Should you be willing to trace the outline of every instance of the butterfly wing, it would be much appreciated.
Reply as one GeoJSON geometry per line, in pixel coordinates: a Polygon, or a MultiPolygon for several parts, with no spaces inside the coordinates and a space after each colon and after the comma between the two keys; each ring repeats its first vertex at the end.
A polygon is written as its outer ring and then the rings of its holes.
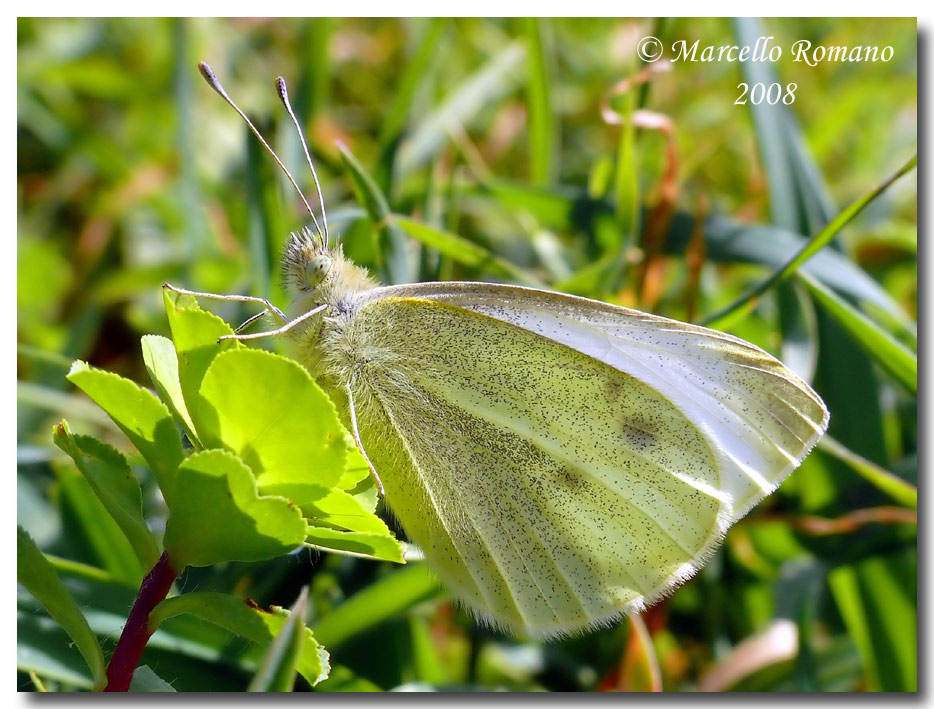
{"type": "Polygon", "coordinates": [[[811,449],[827,424],[827,410],[809,387],[771,356],[743,341],[718,332],[580,298],[510,286],[440,283],[374,289],[358,307],[346,337],[362,360],[351,378],[361,438],[386,488],[387,500],[413,542],[421,546],[434,569],[477,615],[492,624],[542,635],[559,634],[608,622],[663,595],[694,572],[717,545],[726,529],[779,483],[811,449]]]}

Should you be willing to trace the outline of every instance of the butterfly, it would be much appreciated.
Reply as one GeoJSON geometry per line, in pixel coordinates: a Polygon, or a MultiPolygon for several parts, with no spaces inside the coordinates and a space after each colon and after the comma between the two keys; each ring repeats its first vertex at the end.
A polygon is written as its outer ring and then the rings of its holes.
{"type": "MultiPolygon", "coordinates": [[[[827,428],[829,414],[820,397],[802,379],[761,348],[722,332],[598,301],[538,289],[489,283],[447,282],[381,286],[329,241],[326,218],[320,228],[309,206],[315,225],[290,236],[283,258],[283,274],[298,295],[287,315],[261,298],[223,296],[260,303],[284,325],[273,331],[230,336],[242,340],[281,335],[293,342],[294,356],[335,400],[390,509],[438,577],[481,622],[510,631],[550,638],[606,625],[665,596],[694,574],[716,550],[728,528],[771,492],[801,463],[827,428]]],[[[250,125],[206,65],[201,73],[250,125]]],[[[296,125],[283,80],[278,79],[279,95],[296,125]]]]}

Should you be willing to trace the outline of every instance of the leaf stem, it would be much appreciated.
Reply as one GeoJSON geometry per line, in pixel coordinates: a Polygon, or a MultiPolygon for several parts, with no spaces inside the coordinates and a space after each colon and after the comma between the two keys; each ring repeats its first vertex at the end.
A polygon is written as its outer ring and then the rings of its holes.
{"type": "Polygon", "coordinates": [[[149,627],[149,617],[151,612],[167,595],[179,573],[170,565],[167,554],[163,552],[162,556],[141,583],[140,589],[106,671],[108,683],[103,692],[128,692],[133,674],[140,660],[143,651],[152,633],[149,627]]]}

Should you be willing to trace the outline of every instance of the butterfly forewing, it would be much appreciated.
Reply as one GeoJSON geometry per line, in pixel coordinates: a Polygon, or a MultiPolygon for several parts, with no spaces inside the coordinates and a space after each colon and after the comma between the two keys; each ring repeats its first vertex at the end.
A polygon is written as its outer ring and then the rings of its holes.
{"type": "MultiPolygon", "coordinates": [[[[725,457],[710,434],[717,424],[681,407],[655,385],[606,361],[619,345],[609,327],[600,327],[586,340],[575,341],[558,325],[571,313],[558,311],[555,324],[534,326],[484,312],[484,299],[442,284],[377,289],[353,316],[354,341],[366,342],[367,360],[353,380],[362,440],[385,485],[390,506],[438,573],[478,614],[496,624],[540,634],[557,634],[608,621],[665,593],[690,574],[713,548],[737,514],[733,504],[735,483],[725,477],[725,457]]],[[[505,311],[535,315],[526,290],[505,287],[490,301],[505,311]]],[[[747,483],[742,504],[766,494],[756,483],[747,483]]],[[[758,473],[771,490],[777,470],[758,473]]],[[[618,310],[614,325],[621,328],[630,311],[618,310]]]]}
{"type": "Polygon", "coordinates": [[[648,384],[678,406],[706,436],[718,457],[721,476],[720,493],[730,498],[734,515],[739,517],[771,491],[800,463],[825,431],[829,416],[822,401],[807,384],[771,355],[740,339],[712,330],[591,300],[520,287],[465,283],[437,283],[377,289],[373,297],[383,297],[398,293],[445,303],[487,315],[538,334],[599,360],[648,384]]]}

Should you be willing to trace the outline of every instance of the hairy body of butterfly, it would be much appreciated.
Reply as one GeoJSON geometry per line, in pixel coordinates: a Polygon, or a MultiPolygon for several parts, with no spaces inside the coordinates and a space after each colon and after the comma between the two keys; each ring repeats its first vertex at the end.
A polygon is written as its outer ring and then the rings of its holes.
{"type": "Polygon", "coordinates": [[[388,505],[439,576],[479,619],[495,626],[548,637],[604,625],[665,595],[701,567],[731,525],[773,489],[801,462],[827,427],[828,411],[811,388],[774,358],[753,345],[723,333],[595,301],[526,288],[479,283],[434,283],[380,287],[319,235],[306,230],[290,241],[283,263],[287,279],[300,293],[292,309],[296,315],[325,304],[325,311],[291,330],[297,357],[336,400],[384,485],[388,505]]]}

